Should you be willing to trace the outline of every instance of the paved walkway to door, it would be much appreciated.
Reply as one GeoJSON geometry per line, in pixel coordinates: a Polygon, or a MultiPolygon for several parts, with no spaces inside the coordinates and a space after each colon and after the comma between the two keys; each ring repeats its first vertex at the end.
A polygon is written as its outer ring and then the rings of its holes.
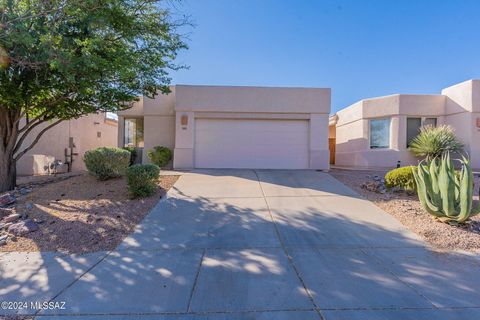
{"type": "Polygon", "coordinates": [[[38,318],[79,319],[206,319],[215,320],[226,319],[296,319],[300,320],[319,319],[416,319],[478,319],[480,314],[480,259],[459,254],[436,253],[389,215],[359,196],[326,173],[311,171],[245,170],[200,170],[182,175],[166,199],[160,202],[131,236],[114,251],[78,256],[15,253],[0,255],[0,301],[46,301],[65,302],[65,310],[46,310],[38,313],[38,318]]]}

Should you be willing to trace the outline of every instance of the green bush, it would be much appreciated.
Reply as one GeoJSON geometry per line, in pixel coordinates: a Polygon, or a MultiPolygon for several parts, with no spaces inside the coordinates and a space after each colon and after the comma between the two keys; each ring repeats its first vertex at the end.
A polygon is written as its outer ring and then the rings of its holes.
{"type": "Polygon", "coordinates": [[[126,150],[130,152],[130,161],[129,166],[131,166],[135,164],[137,157],[137,149],[134,147],[123,147],[122,149],[126,150]]]}
{"type": "Polygon", "coordinates": [[[127,169],[127,183],[130,194],[135,198],[140,197],[145,197],[150,195],[154,193],[157,187],[157,183],[159,176],[160,172],[160,168],[156,165],[150,164],[137,164],[132,166],[127,169]]]}
{"type": "Polygon", "coordinates": [[[152,149],[148,151],[148,156],[153,164],[155,164],[159,166],[160,167],[165,167],[172,158],[173,155],[172,150],[166,147],[161,146],[157,146],[152,149]]]}
{"type": "Polygon", "coordinates": [[[85,152],[84,159],[85,164],[88,171],[100,180],[105,180],[124,175],[129,165],[131,154],[127,151],[120,148],[105,147],[101,147],[96,149],[85,152]]]}
{"type": "Polygon", "coordinates": [[[406,166],[389,171],[385,176],[385,185],[388,189],[395,187],[401,188],[408,191],[415,191],[416,187],[413,170],[416,170],[416,166],[406,166]]]}

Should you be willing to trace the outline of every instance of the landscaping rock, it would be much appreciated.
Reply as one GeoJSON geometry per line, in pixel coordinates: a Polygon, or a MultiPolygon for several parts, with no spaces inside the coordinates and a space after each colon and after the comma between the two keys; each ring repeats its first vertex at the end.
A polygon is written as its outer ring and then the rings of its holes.
{"type": "Polygon", "coordinates": [[[0,246],[4,244],[6,244],[6,243],[8,239],[8,234],[5,234],[3,231],[0,235],[0,246]]]}
{"type": "Polygon", "coordinates": [[[0,207],[6,207],[14,203],[15,203],[16,199],[14,195],[12,194],[7,194],[9,193],[0,196],[0,207]]]}
{"type": "Polygon", "coordinates": [[[13,224],[14,223],[10,222],[8,223],[4,223],[3,225],[3,229],[8,230],[9,226],[13,224]]]}
{"type": "Polygon", "coordinates": [[[19,189],[19,193],[22,195],[25,195],[31,192],[31,189],[30,189],[23,187],[19,189]]]}
{"type": "Polygon", "coordinates": [[[12,214],[15,213],[14,208],[0,208],[0,220],[4,219],[3,218],[12,214]]]}
{"type": "Polygon", "coordinates": [[[380,182],[376,181],[368,181],[362,184],[362,188],[368,191],[373,192],[379,192],[379,194],[382,190],[382,185],[380,182]]]}
{"type": "Polygon", "coordinates": [[[28,203],[26,204],[25,205],[25,209],[29,211],[33,210],[33,205],[32,203],[28,203]]]}
{"type": "Polygon", "coordinates": [[[38,230],[39,229],[37,224],[31,220],[29,219],[28,219],[23,221],[13,224],[8,228],[8,232],[16,236],[22,236],[27,234],[38,230]]]}
{"type": "Polygon", "coordinates": [[[15,214],[11,214],[3,219],[3,223],[15,222],[16,221],[21,218],[20,214],[13,213],[15,214]]]}
{"type": "Polygon", "coordinates": [[[361,188],[371,192],[379,193],[384,195],[387,194],[387,189],[385,185],[385,181],[381,176],[376,175],[372,176],[365,176],[369,178],[368,180],[362,183],[361,188]]]}

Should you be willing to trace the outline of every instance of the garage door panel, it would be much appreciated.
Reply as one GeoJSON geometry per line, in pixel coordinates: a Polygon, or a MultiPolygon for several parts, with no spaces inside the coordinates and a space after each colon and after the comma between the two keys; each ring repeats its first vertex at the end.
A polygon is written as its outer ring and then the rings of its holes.
{"type": "Polygon", "coordinates": [[[283,169],[303,169],[308,168],[308,121],[304,120],[241,120],[219,119],[197,119],[195,125],[195,167],[200,168],[260,168],[283,169]]]}

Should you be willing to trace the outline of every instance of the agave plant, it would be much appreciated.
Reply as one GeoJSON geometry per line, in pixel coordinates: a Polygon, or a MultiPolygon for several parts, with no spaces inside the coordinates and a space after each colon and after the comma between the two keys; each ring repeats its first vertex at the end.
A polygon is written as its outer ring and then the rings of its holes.
{"type": "Polygon", "coordinates": [[[452,223],[463,223],[471,217],[480,212],[480,207],[473,208],[473,174],[471,168],[470,161],[463,156],[459,161],[461,165],[461,170],[457,173],[448,152],[440,158],[428,162],[423,161],[418,165],[417,170],[413,170],[414,178],[416,182],[419,200],[426,211],[441,221],[452,223]]]}
{"type": "Polygon", "coordinates": [[[449,153],[461,152],[465,146],[456,138],[453,128],[447,125],[443,125],[438,127],[434,127],[429,125],[430,126],[425,126],[420,129],[420,133],[411,141],[409,148],[412,153],[416,156],[426,158],[428,162],[433,159],[442,157],[444,154],[449,153]]]}

